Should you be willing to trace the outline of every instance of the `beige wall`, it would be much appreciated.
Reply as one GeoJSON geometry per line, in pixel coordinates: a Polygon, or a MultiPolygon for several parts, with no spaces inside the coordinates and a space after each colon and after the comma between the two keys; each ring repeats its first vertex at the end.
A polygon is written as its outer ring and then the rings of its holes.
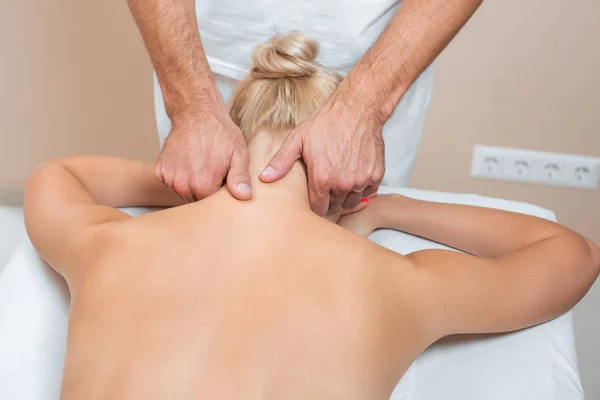
{"type": "MultiPolygon", "coordinates": [[[[600,242],[600,191],[567,189],[476,180],[469,177],[472,146],[478,143],[600,156],[600,3],[596,0],[582,0],[576,3],[553,0],[500,0],[486,2],[476,16],[437,62],[436,88],[426,129],[411,182],[412,187],[449,191],[469,192],[531,202],[556,211],[560,221],[600,242]]],[[[0,3],[0,184],[20,185],[29,171],[40,161],[60,156],[85,153],[114,155],[153,161],[158,149],[152,112],[151,69],[140,39],[126,9],[125,0],[108,0],[97,2],[74,0],[4,1],[0,3]]],[[[600,398],[600,384],[594,376],[600,376],[600,325],[596,310],[600,309],[599,285],[577,309],[576,321],[581,369],[589,398],[600,398]]]]}
{"type": "MultiPolygon", "coordinates": [[[[555,211],[559,221],[583,233],[600,245],[600,190],[581,190],[473,179],[470,175],[471,155],[474,144],[484,144],[600,156],[600,2],[596,0],[569,2],[554,0],[492,0],[485,2],[477,14],[442,55],[436,65],[436,82],[430,113],[410,184],[414,187],[444,191],[468,192],[533,203],[555,211]]],[[[576,309],[575,324],[580,368],[587,399],[600,399],[600,281],[576,309]]]]}
{"type": "Polygon", "coordinates": [[[600,156],[600,8],[598,0],[580,0],[576,6],[568,2],[541,0],[503,0],[486,2],[476,15],[438,60],[434,94],[424,136],[411,181],[411,186],[448,191],[465,191],[531,202],[555,211],[560,220],[600,243],[600,190],[565,189],[553,187],[471,179],[470,174],[471,152],[475,144],[499,145],[513,147],[600,156]]]}
{"type": "Polygon", "coordinates": [[[0,183],[20,184],[31,169],[42,160],[73,154],[103,154],[153,160],[157,154],[158,146],[153,119],[153,109],[150,65],[141,40],[128,12],[125,0],[84,1],[76,0],[56,0],[52,1],[1,1],[0,7],[0,183]]]}

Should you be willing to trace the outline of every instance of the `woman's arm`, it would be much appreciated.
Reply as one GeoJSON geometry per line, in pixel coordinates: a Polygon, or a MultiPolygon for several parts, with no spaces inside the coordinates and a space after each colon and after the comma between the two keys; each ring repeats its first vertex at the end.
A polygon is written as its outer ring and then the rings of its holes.
{"type": "Polygon", "coordinates": [[[84,244],[89,242],[95,227],[102,223],[129,218],[127,214],[115,209],[116,207],[137,206],[152,206],[165,207],[178,205],[184,202],[174,193],[156,180],[153,165],[140,162],[104,157],[92,157],[85,156],[55,160],[40,165],[28,179],[25,194],[24,206],[26,227],[32,242],[43,258],[51,264],[61,265],[69,257],[75,257],[85,249],[84,244]]]}
{"type": "Polygon", "coordinates": [[[408,255],[422,273],[424,289],[431,294],[433,322],[441,334],[509,331],[537,324],[558,316],[573,307],[587,292],[598,275],[600,268],[600,251],[595,244],[567,228],[552,222],[526,215],[479,207],[419,201],[398,195],[384,195],[376,197],[366,209],[369,230],[377,227],[394,229],[445,244],[471,254],[440,250],[419,251],[408,255]]]}
{"type": "Polygon", "coordinates": [[[154,171],[154,165],[143,162],[110,157],[88,156],[75,157],[60,159],[41,165],[32,176],[31,180],[41,178],[48,183],[52,181],[56,184],[67,186],[66,190],[74,196],[76,192],[87,198],[79,197],[79,201],[90,202],[94,204],[116,208],[125,207],[169,207],[183,204],[182,200],[172,191],[157,181],[154,171]]]}

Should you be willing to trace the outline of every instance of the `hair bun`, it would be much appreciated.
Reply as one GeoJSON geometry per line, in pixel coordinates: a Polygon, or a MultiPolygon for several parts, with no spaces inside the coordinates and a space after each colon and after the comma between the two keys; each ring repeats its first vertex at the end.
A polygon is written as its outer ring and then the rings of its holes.
{"type": "Polygon", "coordinates": [[[277,34],[273,36],[264,44],[257,46],[252,55],[252,76],[256,78],[274,79],[290,77],[309,77],[314,75],[317,71],[317,66],[315,60],[318,53],[318,45],[316,41],[310,39],[301,33],[292,31],[285,35],[277,34]]]}

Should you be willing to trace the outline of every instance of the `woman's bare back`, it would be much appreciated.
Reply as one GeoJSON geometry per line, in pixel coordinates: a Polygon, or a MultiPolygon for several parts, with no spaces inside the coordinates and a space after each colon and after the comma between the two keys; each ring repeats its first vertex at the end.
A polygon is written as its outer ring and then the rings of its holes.
{"type": "MultiPolygon", "coordinates": [[[[304,398],[383,399],[390,395],[395,384],[414,358],[432,341],[447,334],[502,332],[538,324],[562,314],[580,300],[600,273],[600,249],[588,240],[560,225],[530,217],[496,210],[419,201],[400,196],[377,196],[364,211],[347,218],[343,224],[366,234],[379,227],[395,229],[458,248],[472,255],[440,250],[416,252],[403,257],[311,214],[304,171],[299,163],[283,180],[267,185],[253,180],[253,201],[236,202],[225,189],[200,202],[132,219],[114,208],[130,206],[174,206],[182,202],[154,178],[154,165],[100,157],[77,157],[43,164],[28,180],[24,208],[28,235],[41,256],[67,279],[72,299],[62,393],[62,399],[229,399],[304,398]]],[[[262,164],[258,148],[253,161],[262,164]]]]}
{"type": "Polygon", "coordinates": [[[305,210],[267,201],[242,203],[221,192],[201,202],[106,225],[89,253],[88,262],[76,271],[64,271],[73,295],[62,394],[62,399],[162,399],[166,398],[257,399],[273,398],[300,399],[386,399],[405,370],[432,339],[424,324],[424,294],[418,292],[412,263],[305,210]]]}

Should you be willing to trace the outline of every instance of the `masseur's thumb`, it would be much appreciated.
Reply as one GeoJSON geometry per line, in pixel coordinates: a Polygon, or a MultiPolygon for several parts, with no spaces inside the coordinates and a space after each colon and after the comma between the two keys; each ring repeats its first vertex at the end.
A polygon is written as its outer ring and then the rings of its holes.
{"type": "Polygon", "coordinates": [[[266,183],[270,183],[278,180],[287,175],[294,165],[296,161],[302,157],[302,149],[301,140],[294,135],[290,134],[276,154],[272,158],[265,169],[263,171],[260,176],[260,180],[266,183]]]}
{"type": "Polygon", "coordinates": [[[231,159],[227,179],[227,188],[232,195],[239,200],[249,200],[252,196],[251,181],[248,169],[249,161],[247,152],[234,152],[231,159]]]}

